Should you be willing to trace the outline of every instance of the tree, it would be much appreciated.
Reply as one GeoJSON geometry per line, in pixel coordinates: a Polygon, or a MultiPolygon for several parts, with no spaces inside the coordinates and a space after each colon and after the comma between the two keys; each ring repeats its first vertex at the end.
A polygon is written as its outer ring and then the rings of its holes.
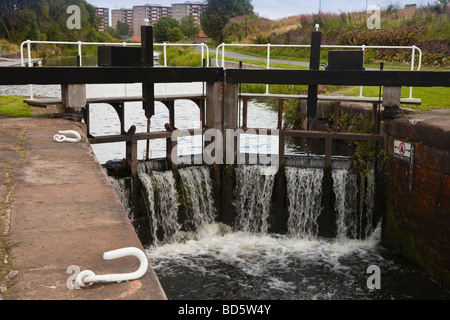
{"type": "Polygon", "coordinates": [[[120,21],[117,21],[116,29],[118,33],[122,36],[126,36],[130,34],[130,28],[128,24],[124,22],[120,21]]]}
{"type": "Polygon", "coordinates": [[[195,21],[194,17],[190,15],[188,15],[181,20],[180,28],[184,36],[185,36],[190,39],[193,39],[198,36],[200,32],[200,28],[195,21]]]}
{"type": "Polygon", "coordinates": [[[39,28],[36,15],[34,12],[29,9],[22,9],[16,13],[16,17],[13,23],[13,30],[11,33],[12,41],[19,43],[26,39],[35,39],[39,40],[40,36],[39,28]]]}
{"type": "Polygon", "coordinates": [[[180,28],[179,27],[175,27],[170,29],[169,29],[167,33],[169,43],[170,42],[175,42],[179,41],[183,39],[183,34],[180,28]]]}
{"type": "Polygon", "coordinates": [[[219,42],[223,42],[223,36],[222,31],[224,27],[228,22],[230,18],[232,18],[248,14],[253,14],[253,6],[251,0],[206,0],[206,5],[200,19],[203,31],[211,38],[219,42]]]}
{"type": "Polygon", "coordinates": [[[112,37],[117,39],[121,39],[121,36],[119,32],[115,29],[111,27],[107,27],[106,29],[106,33],[107,31],[112,37]]]}
{"type": "Polygon", "coordinates": [[[169,33],[169,29],[170,30],[174,28],[178,28],[179,30],[179,25],[178,21],[172,18],[168,17],[163,17],[156,23],[155,24],[153,29],[154,33],[154,37],[156,42],[163,42],[170,41],[169,33]]]}
{"type": "Polygon", "coordinates": [[[20,10],[24,9],[26,6],[26,0],[0,0],[0,24],[2,27],[3,33],[7,36],[9,41],[12,42],[13,40],[13,34],[15,30],[15,21],[16,13],[20,10]]]}
{"type": "Polygon", "coordinates": [[[27,39],[34,40],[38,40],[43,39],[55,41],[85,41],[88,39],[95,39],[100,40],[105,37],[98,30],[99,23],[97,20],[95,7],[84,0],[0,0],[0,37],[5,37],[11,42],[19,43],[27,39]],[[66,23],[69,16],[66,10],[69,5],[77,5],[81,11],[81,29],[75,29],[69,30],[66,23]]]}

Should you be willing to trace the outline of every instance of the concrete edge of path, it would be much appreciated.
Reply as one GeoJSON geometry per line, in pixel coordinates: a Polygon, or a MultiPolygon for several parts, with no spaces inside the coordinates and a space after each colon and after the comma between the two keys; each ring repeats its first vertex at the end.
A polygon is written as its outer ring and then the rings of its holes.
{"type": "Polygon", "coordinates": [[[141,279],[120,283],[97,284],[81,289],[69,289],[78,271],[91,270],[98,275],[104,274],[129,273],[136,271],[140,265],[136,257],[127,257],[109,261],[103,259],[103,252],[129,247],[145,250],[136,234],[124,208],[104,171],[93,152],[83,132],[83,124],[59,119],[0,119],[0,149],[2,153],[0,159],[1,169],[8,170],[11,178],[8,188],[0,189],[3,198],[8,190],[13,190],[9,218],[9,229],[7,235],[9,242],[13,244],[10,261],[14,269],[14,275],[6,298],[10,300],[167,300],[166,295],[150,263],[146,273],[141,279]],[[61,130],[75,130],[83,137],[80,143],[56,143],[52,137],[61,130]]]}

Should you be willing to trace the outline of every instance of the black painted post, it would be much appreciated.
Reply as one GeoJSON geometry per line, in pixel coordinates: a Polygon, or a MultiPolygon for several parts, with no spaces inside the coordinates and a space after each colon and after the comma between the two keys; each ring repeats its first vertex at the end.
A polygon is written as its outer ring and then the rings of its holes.
{"type": "MultiPolygon", "coordinates": [[[[238,121],[237,123],[239,128],[241,125],[241,105],[242,97],[241,99],[242,89],[242,85],[243,84],[239,83],[239,93],[238,110],[238,121]]],[[[241,61],[239,61],[239,69],[242,69],[243,67],[243,62],[241,61]]]]}
{"type": "MultiPolygon", "coordinates": [[[[154,67],[153,56],[153,26],[141,26],[141,42],[142,50],[141,48],[142,66],[145,67],[154,67]]],[[[143,88],[142,92],[143,96],[143,109],[144,107],[146,117],[149,118],[153,116],[155,111],[154,108],[154,83],[143,83],[143,88]]]]}
{"type": "MultiPolygon", "coordinates": [[[[142,67],[153,67],[154,65],[153,58],[154,54],[153,45],[153,26],[141,26],[141,51],[142,67]]],[[[147,132],[150,132],[151,118],[155,114],[154,99],[154,83],[144,82],[142,85],[142,90],[143,108],[145,111],[145,115],[147,118],[147,132]]],[[[147,139],[146,148],[146,160],[149,160],[149,153],[150,143],[147,139]]]]}
{"type": "MultiPolygon", "coordinates": [[[[205,92],[206,88],[206,84],[204,81],[202,84],[202,98],[199,104],[200,108],[200,119],[202,128],[205,128],[206,124],[205,114],[206,112],[206,97],[205,92]]],[[[204,69],[207,65],[207,60],[204,58],[202,61],[202,67],[204,67],[204,69]]],[[[204,148],[204,139],[202,138],[202,143],[204,148]]]]}
{"type": "MultiPolygon", "coordinates": [[[[321,37],[321,31],[312,31],[311,41],[310,64],[310,70],[319,70],[320,62],[321,37]]],[[[308,96],[307,111],[307,115],[308,119],[312,118],[316,118],[318,96],[318,85],[310,85],[308,88],[308,96]]],[[[309,120],[308,122],[308,131],[309,129],[309,120]]]]}

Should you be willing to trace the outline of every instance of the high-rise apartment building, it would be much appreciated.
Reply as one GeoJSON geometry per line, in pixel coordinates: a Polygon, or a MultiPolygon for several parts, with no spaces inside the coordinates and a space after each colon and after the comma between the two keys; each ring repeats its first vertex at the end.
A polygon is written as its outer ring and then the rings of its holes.
{"type": "Polygon", "coordinates": [[[201,2],[187,2],[183,3],[178,3],[172,4],[172,17],[178,21],[181,22],[182,19],[187,16],[190,15],[194,18],[197,24],[200,25],[200,16],[203,11],[205,4],[201,2]]]}
{"type": "MultiPolygon", "coordinates": [[[[111,17],[112,27],[116,29],[117,21],[126,22],[130,27],[133,33],[133,36],[141,36],[140,30],[141,26],[148,25],[154,25],[163,17],[171,17],[180,22],[186,16],[191,15],[199,26],[200,24],[200,16],[204,10],[205,4],[201,2],[187,2],[183,3],[175,3],[170,6],[166,6],[147,4],[143,5],[133,6],[132,9],[113,9],[111,12],[111,17]]],[[[107,8],[97,8],[97,15],[102,16],[109,15],[109,13],[107,8]]],[[[109,25],[109,20],[101,20],[108,22],[107,26],[103,26],[100,28],[103,32],[108,25],[109,25]]]]}
{"type": "Polygon", "coordinates": [[[118,21],[129,24],[130,30],[133,30],[133,10],[131,9],[127,9],[121,8],[123,9],[112,9],[111,14],[112,28],[116,29],[117,23],[118,21]]]}
{"type": "Polygon", "coordinates": [[[105,31],[108,26],[109,28],[109,8],[102,8],[96,7],[96,16],[101,18],[101,20],[99,26],[99,31],[105,31]]]}
{"type": "Polygon", "coordinates": [[[157,22],[163,17],[172,17],[172,8],[158,5],[151,5],[147,4],[145,5],[137,6],[133,6],[133,35],[141,35],[141,29],[140,31],[141,26],[148,25],[153,25],[157,22]]]}

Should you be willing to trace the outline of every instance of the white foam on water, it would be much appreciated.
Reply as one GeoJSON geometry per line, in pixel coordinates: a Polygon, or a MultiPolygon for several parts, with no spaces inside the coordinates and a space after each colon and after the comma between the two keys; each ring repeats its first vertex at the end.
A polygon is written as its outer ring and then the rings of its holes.
{"type": "Polygon", "coordinates": [[[176,242],[160,246],[152,246],[146,250],[156,272],[161,271],[166,275],[171,273],[177,265],[182,265],[196,272],[212,273],[216,275],[213,266],[208,272],[208,262],[205,267],[205,260],[210,261],[217,261],[234,267],[251,277],[268,277],[268,285],[275,290],[285,291],[294,290],[295,284],[273,274],[273,270],[280,272],[289,272],[294,264],[302,263],[316,265],[326,265],[327,269],[339,273],[345,273],[349,267],[342,265],[339,259],[352,254],[363,254],[367,250],[375,248],[379,240],[377,232],[371,238],[364,240],[357,240],[347,239],[343,241],[334,241],[301,239],[288,236],[281,236],[265,234],[258,234],[240,231],[235,232],[229,227],[219,223],[206,224],[198,231],[176,242]]]}

